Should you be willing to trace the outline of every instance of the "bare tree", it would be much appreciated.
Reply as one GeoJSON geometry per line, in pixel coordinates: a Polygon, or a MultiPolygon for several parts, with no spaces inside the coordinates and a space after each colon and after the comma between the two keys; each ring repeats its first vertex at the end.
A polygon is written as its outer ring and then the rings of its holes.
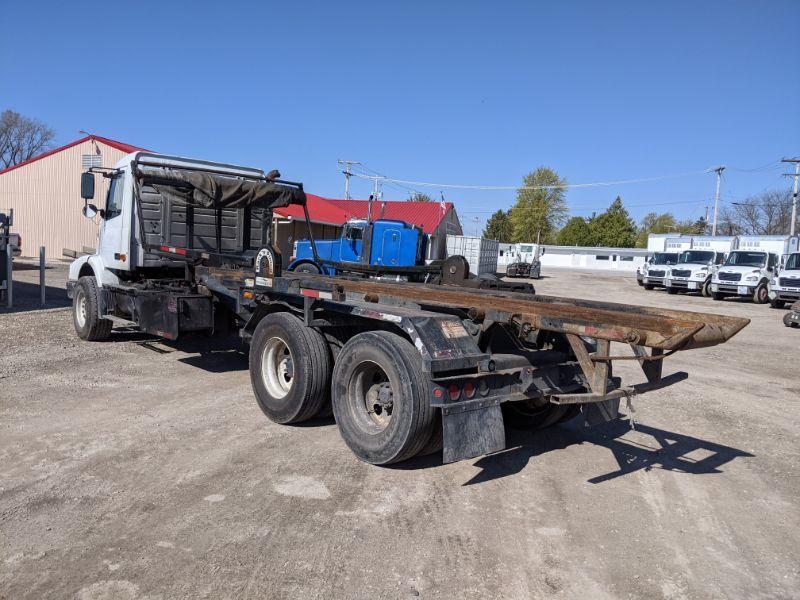
{"type": "Polygon", "coordinates": [[[753,196],[732,205],[730,212],[726,211],[723,218],[728,217],[737,233],[755,235],[768,235],[787,234],[790,228],[791,212],[791,193],[787,190],[771,190],[753,196]]]}
{"type": "Polygon", "coordinates": [[[49,149],[55,136],[55,130],[38,120],[26,117],[11,110],[5,110],[0,115],[0,169],[4,169],[25,161],[49,149]]]}

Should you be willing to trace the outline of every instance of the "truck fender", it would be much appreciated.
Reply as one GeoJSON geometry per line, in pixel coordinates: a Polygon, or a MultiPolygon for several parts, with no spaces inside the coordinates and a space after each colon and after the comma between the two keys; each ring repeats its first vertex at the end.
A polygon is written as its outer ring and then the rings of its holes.
{"type": "Polygon", "coordinates": [[[97,255],[85,255],[78,258],[71,263],[69,269],[68,281],[76,283],[79,278],[83,276],[95,276],[99,287],[119,284],[119,279],[113,272],[106,268],[101,256],[97,255]]]}

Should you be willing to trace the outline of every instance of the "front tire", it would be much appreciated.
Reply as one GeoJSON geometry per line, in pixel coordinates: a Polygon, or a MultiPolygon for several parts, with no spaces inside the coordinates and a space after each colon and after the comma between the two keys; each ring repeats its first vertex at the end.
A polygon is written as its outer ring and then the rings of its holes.
{"type": "Polygon", "coordinates": [[[338,355],[333,372],[332,383],[333,412],[343,439],[357,457],[371,464],[384,465],[403,461],[438,445],[434,440],[435,410],[430,404],[431,393],[429,381],[422,373],[422,362],[420,354],[408,340],[390,332],[374,331],[356,335],[347,342],[338,355]]]}
{"type": "Polygon", "coordinates": [[[718,292],[712,292],[712,298],[715,300],[719,301],[724,299],[725,297],[726,296],[722,293],[718,292]]]}
{"type": "Polygon", "coordinates": [[[667,287],[666,289],[668,294],[674,295],[678,293],[678,288],[672,287],[667,287]]]}
{"type": "Polygon", "coordinates": [[[766,304],[769,300],[767,285],[763,283],[758,285],[753,295],[753,302],[757,304],[766,304]]]}
{"type": "Polygon", "coordinates": [[[330,353],[324,336],[316,330],[305,326],[299,318],[289,313],[275,313],[265,317],[256,328],[251,342],[249,356],[251,382],[258,405],[269,419],[280,424],[299,423],[318,415],[324,408],[329,387],[331,368],[330,353]]]}
{"type": "Polygon", "coordinates": [[[711,283],[710,279],[707,279],[701,288],[701,296],[706,298],[711,296],[711,292],[710,287],[711,283]]]}
{"type": "Polygon", "coordinates": [[[775,299],[774,300],[770,300],[770,304],[771,308],[779,309],[784,308],[785,304],[784,300],[775,299]]]}
{"type": "Polygon", "coordinates": [[[99,317],[99,289],[95,276],[84,276],[79,278],[75,288],[73,300],[73,324],[80,339],[88,341],[100,341],[108,339],[113,325],[112,321],[99,317]]]}
{"type": "Polygon", "coordinates": [[[648,291],[649,291],[653,290],[655,286],[651,284],[643,284],[644,289],[648,291]]]}
{"type": "Polygon", "coordinates": [[[321,273],[321,272],[318,266],[312,263],[303,263],[292,269],[298,273],[313,274],[317,275],[321,273]]]}

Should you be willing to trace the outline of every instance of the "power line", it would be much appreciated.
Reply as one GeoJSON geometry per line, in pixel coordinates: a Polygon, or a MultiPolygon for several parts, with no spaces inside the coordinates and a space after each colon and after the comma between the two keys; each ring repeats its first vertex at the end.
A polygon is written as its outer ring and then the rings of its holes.
{"type": "MultiPolygon", "coordinates": [[[[587,188],[649,182],[706,174],[708,170],[699,171],[642,178],[587,183],[532,186],[522,186],[486,185],[452,184],[416,181],[386,177],[387,181],[415,186],[455,189],[484,190],[533,190],[587,188]]],[[[366,179],[371,179],[372,175],[354,174],[352,175],[366,179]]]]}

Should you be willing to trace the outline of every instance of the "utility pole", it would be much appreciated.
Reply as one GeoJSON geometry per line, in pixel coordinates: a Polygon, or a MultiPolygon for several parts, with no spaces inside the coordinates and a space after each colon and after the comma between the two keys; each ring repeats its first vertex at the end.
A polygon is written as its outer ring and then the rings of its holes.
{"type": "Polygon", "coordinates": [[[344,167],[342,172],[345,176],[345,199],[350,201],[350,177],[352,174],[349,168],[353,165],[361,165],[361,163],[357,161],[345,160],[340,160],[336,160],[339,165],[344,167]]]}
{"type": "Polygon", "coordinates": [[[797,211],[798,191],[798,179],[800,179],[800,158],[794,157],[796,158],[785,158],[780,162],[787,163],[795,163],[795,174],[784,174],[794,178],[792,202],[792,208],[790,230],[790,235],[794,235],[796,228],[797,211]]]}
{"type": "Polygon", "coordinates": [[[476,216],[472,218],[475,223],[475,236],[478,237],[479,235],[479,227],[480,217],[476,216]]]}
{"type": "Polygon", "coordinates": [[[715,197],[713,218],[712,231],[712,236],[716,236],[717,224],[718,206],[720,193],[721,177],[722,171],[724,171],[726,167],[724,166],[720,166],[709,170],[717,173],[716,193],[715,197]]]}

